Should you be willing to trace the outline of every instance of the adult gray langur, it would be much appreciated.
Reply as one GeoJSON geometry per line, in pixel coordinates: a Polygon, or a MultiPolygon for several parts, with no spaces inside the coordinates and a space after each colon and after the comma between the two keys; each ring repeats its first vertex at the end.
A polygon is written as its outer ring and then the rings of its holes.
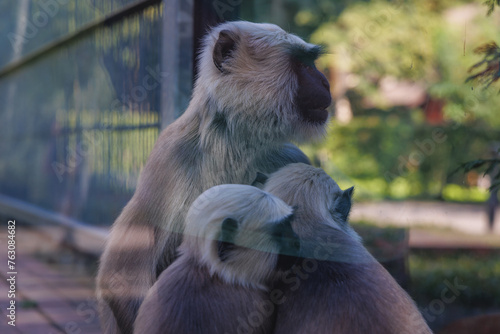
{"type": "Polygon", "coordinates": [[[308,162],[307,156],[288,142],[306,140],[323,135],[328,115],[326,109],[331,102],[328,81],[314,66],[314,60],[320,55],[320,47],[308,43],[272,24],[261,24],[239,21],[225,23],[211,30],[205,38],[200,56],[198,76],[190,103],[185,113],[161,133],[142,172],[134,195],[115,222],[101,260],[97,280],[97,290],[102,328],[105,333],[130,333],[138,309],[144,297],[159,275],[176,257],[175,251],[182,241],[186,213],[194,199],[205,190],[220,184],[250,184],[258,172],[270,173],[291,162],[308,162]]]}
{"type": "Polygon", "coordinates": [[[148,293],[139,310],[134,326],[134,334],[204,334],[249,333],[259,334],[272,333],[274,322],[274,306],[269,295],[269,285],[279,270],[289,269],[290,265],[283,267],[282,254],[292,255],[297,253],[300,247],[298,239],[291,227],[293,216],[293,209],[278,198],[254,187],[246,185],[220,185],[209,189],[196,199],[187,214],[184,239],[179,249],[179,256],[160,276],[148,293]]]}
{"type": "Polygon", "coordinates": [[[353,188],[342,191],[335,182],[323,170],[299,163],[289,165],[272,174],[265,183],[265,190],[281,198],[289,205],[296,206],[292,227],[300,239],[301,247],[301,256],[296,265],[279,280],[273,288],[283,291],[283,298],[277,309],[275,334],[301,334],[305,333],[326,334],[363,334],[367,333],[382,334],[411,334],[432,333],[413,301],[382,266],[373,258],[363,246],[360,238],[348,223],[353,188]]]}

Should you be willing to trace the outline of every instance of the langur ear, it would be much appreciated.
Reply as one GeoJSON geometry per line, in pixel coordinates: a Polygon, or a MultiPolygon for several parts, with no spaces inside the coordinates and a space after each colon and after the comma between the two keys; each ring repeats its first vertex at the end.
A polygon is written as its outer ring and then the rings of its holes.
{"type": "Polygon", "coordinates": [[[256,173],[256,177],[254,180],[251,184],[252,186],[260,188],[265,184],[268,178],[268,176],[260,172],[258,172],[256,173]]]}
{"type": "Polygon", "coordinates": [[[238,229],[238,222],[231,218],[226,218],[223,222],[221,227],[221,231],[220,238],[217,243],[217,250],[219,259],[223,262],[228,258],[230,253],[235,247],[234,243],[234,239],[238,229]]]}
{"type": "Polygon", "coordinates": [[[228,30],[220,31],[218,39],[214,47],[213,54],[213,59],[214,63],[217,68],[222,73],[228,73],[227,69],[225,69],[224,64],[228,59],[232,58],[234,50],[236,49],[239,38],[236,34],[228,30]]]}
{"type": "Polygon", "coordinates": [[[335,212],[339,214],[343,221],[347,221],[351,209],[352,203],[352,196],[354,191],[354,187],[351,187],[351,188],[344,190],[342,194],[335,204],[335,212]]]}

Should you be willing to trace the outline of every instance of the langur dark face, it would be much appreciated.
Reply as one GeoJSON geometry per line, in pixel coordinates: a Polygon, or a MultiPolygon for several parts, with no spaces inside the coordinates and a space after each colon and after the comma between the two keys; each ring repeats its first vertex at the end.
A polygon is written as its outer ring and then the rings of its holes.
{"type": "Polygon", "coordinates": [[[241,53],[245,59],[250,65],[242,67],[244,69],[237,68],[234,61],[238,54],[238,49],[243,42],[237,34],[229,30],[221,30],[214,48],[212,58],[217,69],[224,75],[234,74],[249,78],[249,74],[245,72],[248,67],[254,71],[258,68],[264,72],[253,72],[254,76],[259,77],[258,83],[279,86],[283,86],[280,78],[286,78],[287,74],[280,72],[285,68],[295,76],[297,84],[292,103],[303,121],[316,125],[322,125],[328,120],[328,113],[327,109],[331,103],[330,86],[326,78],[316,67],[314,62],[322,53],[321,47],[302,42],[292,43],[286,46],[271,46],[261,42],[261,50],[255,50],[255,41],[252,50],[241,53]],[[259,55],[258,60],[253,58],[248,54],[259,55]],[[282,67],[278,66],[289,61],[289,66],[282,67]],[[282,48],[283,52],[273,52],[282,48]]]}
{"type": "Polygon", "coordinates": [[[292,68],[297,76],[299,85],[297,93],[295,97],[295,102],[303,119],[308,122],[317,123],[324,123],[328,117],[327,107],[331,104],[330,86],[326,78],[315,66],[314,62],[320,54],[320,47],[316,47],[308,50],[302,49],[297,49],[291,50],[291,56],[292,68]]]}

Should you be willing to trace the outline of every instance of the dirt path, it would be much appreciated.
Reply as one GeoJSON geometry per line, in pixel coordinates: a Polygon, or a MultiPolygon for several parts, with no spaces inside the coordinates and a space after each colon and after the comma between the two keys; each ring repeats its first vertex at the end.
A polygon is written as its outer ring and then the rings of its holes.
{"type": "MultiPolygon", "coordinates": [[[[486,208],[484,204],[464,204],[437,202],[419,202],[415,201],[393,202],[385,201],[383,202],[359,203],[354,204],[351,216],[351,221],[365,221],[374,223],[384,226],[388,225],[405,227],[428,226],[443,228],[447,228],[471,234],[482,235],[490,234],[487,225],[487,221],[486,208]]],[[[500,210],[497,210],[494,231],[494,235],[500,235],[500,210]]]]}

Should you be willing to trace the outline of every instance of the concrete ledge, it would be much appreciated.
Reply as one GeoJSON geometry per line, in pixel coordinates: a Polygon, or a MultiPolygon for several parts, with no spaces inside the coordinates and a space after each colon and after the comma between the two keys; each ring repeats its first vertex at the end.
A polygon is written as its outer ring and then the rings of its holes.
{"type": "Polygon", "coordinates": [[[29,224],[58,241],[75,249],[82,252],[97,256],[101,254],[104,248],[105,241],[109,233],[109,229],[89,226],[84,223],[60,214],[56,213],[8,196],[0,195],[0,213],[4,215],[7,219],[14,219],[29,224]]]}

